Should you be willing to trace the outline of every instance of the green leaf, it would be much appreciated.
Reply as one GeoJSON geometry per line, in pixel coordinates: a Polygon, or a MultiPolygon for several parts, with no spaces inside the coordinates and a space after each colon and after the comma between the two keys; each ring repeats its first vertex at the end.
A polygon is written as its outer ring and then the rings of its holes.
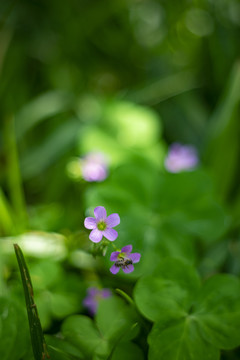
{"type": "Polygon", "coordinates": [[[161,102],[169,98],[175,97],[175,96],[198,87],[199,83],[194,72],[188,70],[172,74],[163,78],[159,80],[154,79],[151,83],[145,84],[136,90],[130,93],[129,97],[135,101],[140,103],[144,103],[153,104],[161,102]]]}
{"type": "Polygon", "coordinates": [[[14,244],[14,247],[19,267],[21,275],[24,292],[27,310],[29,323],[30,332],[32,344],[33,351],[35,360],[42,360],[44,356],[48,356],[46,344],[43,334],[41,325],[38,313],[37,307],[34,301],[33,289],[31,280],[29,272],[22,252],[20,248],[17,244],[14,244]]]}
{"type": "Polygon", "coordinates": [[[214,192],[211,178],[205,172],[198,170],[199,171],[188,172],[184,172],[176,174],[166,174],[159,178],[158,188],[156,196],[157,204],[160,214],[160,219],[175,228],[181,233],[187,233],[199,237],[199,238],[208,242],[216,240],[226,231],[228,224],[228,219],[222,207],[217,202],[214,197],[214,192]]]}
{"type": "Polygon", "coordinates": [[[210,342],[215,346],[222,349],[231,349],[240,345],[240,336],[239,332],[240,324],[240,283],[237,277],[229,275],[215,275],[207,280],[204,284],[199,297],[194,306],[194,315],[201,329],[201,332],[206,340],[210,342]]]}
{"type": "MultiPolygon", "coordinates": [[[[195,244],[192,239],[191,235],[183,231],[179,231],[179,228],[171,223],[171,221],[174,221],[174,217],[171,216],[169,222],[163,222],[156,231],[155,252],[157,252],[158,256],[165,257],[174,257],[183,259],[186,262],[193,263],[196,257],[196,253],[195,244]]],[[[161,221],[161,216],[158,216],[159,224],[161,221]]]]}
{"type": "Polygon", "coordinates": [[[62,332],[66,339],[71,343],[77,347],[88,358],[92,357],[96,348],[101,341],[100,335],[96,327],[93,322],[89,317],[81,315],[75,315],[67,318],[64,322],[62,326],[62,332]]]}
{"type": "Polygon", "coordinates": [[[141,350],[136,344],[129,342],[124,343],[126,342],[120,344],[115,348],[111,358],[111,360],[143,360],[144,358],[143,352],[141,350]]]}
{"type": "Polygon", "coordinates": [[[112,353],[111,352],[112,346],[109,341],[108,341],[103,338],[95,350],[93,358],[95,360],[105,360],[110,356],[108,355],[112,353]]]}
{"type": "Polygon", "coordinates": [[[136,324],[136,313],[133,307],[125,303],[122,299],[113,296],[110,298],[100,300],[96,318],[96,326],[92,319],[82,315],[71,316],[65,320],[62,326],[62,332],[66,340],[78,348],[87,358],[102,359],[107,359],[107,358],[118,343],[134,338],[137,334],[138,330],[136,324]]]}
{"type": "Polygon", "coordinates": [[[26,207],[25,198],[23,187],[22,176],[19,165],[20,157],[18,152],[18,148],[16,139],[15,128],[15,122],[13,116],[9,116],[5,118],[4,125],[4,138],[6,157],[6,165],[7,185],[9,193],[10,200],[12,207],[14,216],[14,223],[18,232],[24,231],[27,225],[27,220],[28,216],[26,207]]]}
{"type": "Polygon", "coordinates": [[[133,307],[123,301],[122,299],[113,296],[100,302],[96,317],[96,322],[99,329],[100,333],[105,336],[103,337],[111,342],[120,341],[124,338],[130,339],[136,336],[136,332],[135,325],[137,321],[136,313],[133,307]]]}
{"type": "Polygon", "coordinates": [[[39,175],[50,166],[56,163],[56,161],[68,151],[74,145],[79,128],[79,122],[77,118],[72,118],[60,125],[53,133],[49,134],[47,138],[39,144],[30,149],[28,148],[21,158],[21,163],[22,175],[25,180],[39,175]]]}
{"type": "Polygon", "coordinates": [[[238,278],[230,275],[216,275],[206,280],[201,289],[199,279],[193,267],[175,259],[165,259],[153,274],[142,278],[138,281],[134,291],[134,296],[137,305],[142,314],[151,320],[156,322],[149,336],[149,359],[192,360],[210,359],[215,360],[219,358],[219,349],[232,349],[240,344],[240,336],[239,332],[240,324],[240,282],[238,278]]]}
{"type": "Polygon", "coordinates": [[[133,103],[113,100],[106,103],[102,104],[101,115],[99,118],[99,124],[95,125],[85,126],[80,135],[79,141],[81,152],[84,153],[91,151],[94,143],[94,148],[107,154],[111,160],[111,164],[118,165],[127,161],[132,157],[137,154],[143,157],[153,163],[160,165],[163,159],[164,152],[162,144],[158,141],[161,130],[161,123],[158,114],[149,108],[137,105],[133,103]]]}
{"type": "Polygon", "coordinates": [[[2,232],[5,234],[9,234],[13,231],[14,227],[13,216],[13,212],[4,193],[0,187],[0,232],[2,232]]]}
{"type": "Polygon", "coordinates": [[[63,112],[67,110],[71,107],[72,97],[69,93],[61,91],[53,91],[42,94],[29,103],[23,107],[17,115],[16,128],[18,137],[22,137],[28,130],[37,125],[44,120],[57,114],[63,112]]]}
{"type": "Polygon", "coordinates": [[[152,110],[152,109],[129,102],[118,101],[114,101],[108,105],[105,110],[105,121],[107,125],[115,135],[118,141],[124,146],[142,149],[151,146],[156,143],[161,130],[160,127],[161,123],[157,113],[152,110]]]}
{"type": "Polygon", "coordinates": [[[153,274],[145,277],[140,278],[134,290],[134,296],[137,306],[142,314],[150,320],[155,321],[165,317],[173,316],[178,318],[184,316],[191,306],[192,302],[198,291],[200,286],[200,280],[195,270],[189,265],[177,259],[173,259],[169,258],[162,261],[153,274]]]}
{"type": "Polygon", "coordinates": [[[9,298],[0,297],[0,348],[1,360],[19,360],[25,353],[30,344],[30,341],[27,327],[25,326],[27,319],[24,310],[17,304],[9,298]]]}
{"type": "MultiPolygon", "coordinates": [[[[33,264],[30,269],[31,271],[31,277],[33,280],[35,284],[35,291],[38,290],[44,290],[51,287],[60,282],[64,274],[61,267],[59,263],[55,262],[50,259],[46,260],[40,260],[40,261],[33,264]],[[48,275],[51,274],[51,276],[48,275]]],[[[44,236],[43,232],[41,235],[44,236]]]]}
{"type": "Polygon", "coordinates": [[[81,353],[79,349],[65,340],[57,334],[56,336],[50,335],[46,335],[46,340],[48,345],[49,351],[51,358],[58,360],[59,359],[55,356],[60,353],[70,357],[71,360],[74,359],[84,359],[84,355],[81,353]],[[55,353],[54,354],[54,355],[51,354],[55,353]]]}
{"type": "Polygon", "coordinates": [[[156,323],[153,328],[148,338],[149,346],[149,360],[200,360],[218,360],[220,357],[220,351],[202,338],[197,324],[191,316],[188,316],[181,319],[173,321],[156,323]]]}
{"type": "Polygon", "coordinates": [[[79,306],[78,305],[78,300],[75,294],[70,294],[67,292],[58,292],[54,293],[50,293],[50,298],[52,310],[53,315],[58,318],[62,318],[77,311],[79,306]]]}
{"type": "Polygon", "coordinates": [[[74,357],[67,353],[66,353],[59,349],[51,346],[49,348],[49,355],[51,360],[78,360],[81,358],[74,357]]]}
{"type": "Polygon", "coordinates": [[[217,187],[221,196],[225,199],[229,195],[231,188],[235,185],[239,160],[238,156],[240,147],[239,136],[240,127],[239,122],[240,85],[240,65],[238,61],[233,67],[226,89],[209,123],[209,127],[206,132],[207,136],[205,142],[205,161],[210,168],[216,182],[217,187]]]}

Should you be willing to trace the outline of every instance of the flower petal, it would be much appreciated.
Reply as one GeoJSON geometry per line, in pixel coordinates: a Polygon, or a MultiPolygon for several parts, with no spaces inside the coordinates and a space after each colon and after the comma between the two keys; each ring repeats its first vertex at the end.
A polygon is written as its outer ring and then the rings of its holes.
{"type": "Polygon", "coordinates": [[[98,294],[99,290],[99,289],[95,287],[91,287],[87,289],[87,292],[88,296],[93,297],[98,294]]]}
{"type": "Polygon", "coordinates": [[[132,273],[130,272],[134,271],[134,266],[131,264],[126,267],[122,267],[122,269],[124,272],[125,273],[132,273]]]}
{"type": "Polygon", "coordinates": [[[84,298],[83,301],[83,305],[88,306],[90,305],[91,307],[91,305],[96,303],[96,300],[94,298],[87,296],[89,297],[84,298]]]}
{"type": "Polygon", "coordinates": [[[109,215],[106,220],[107,226],[110,228],[114,227],[120,224],[120,218],[118,214],[116,213],[112,213],[114,214],[109,215]]]}
{"type": "Polygon", "coordinates": [[[106,210],[103,206],[99,206],[94,209],[94,214],[96,218],[98,221],[101,220],[105,220],[107,216],[106,210]]]}
{"type": "Polygon", "coordinates": [[[95,314],[97,310],[98,304],[96,300],[90,299],[85,298],[83,301],[83,305],[87,308],[88,308],[90,314],[93,315],[95,314]]]}
{"type": "Polygon", "coordinates": [[[97,227],[96,220],[95,218],[91,217],[87,217],[86,219],[85,217],[84,224],[85,228],[90,229],[95,229],[97,227]]]}
{"type": "Polygon", "coordinates": [[[117,261],[118,257],[118,256],[120,252],[116,251],[117,252],[112,252],[110,258],[111,261],[117,261]]]}
{"type": "Polygon", "coordinates": [[[109,228],[105,229],[106,230],[102,231],[104,237],[105,236],[108,240],[112,241],[116,240],[117,236],[118,238],[118,233],[117,231],[113,229],[107,229],[109,228]]]}
{"type": "Polygon", "coordinates": [[[134,262],[132,263],[136,263],[140,261],[141,255],[140,253],[132,253],[127,256],[134,262]]]}
{"type": "Polygon", "coordinates": [[[97,229],[93,229],[90,234],[89,237],[89,239],[95,243],[97,243],[101,241],[103,236],[102,231],[101,231],[97,229]]]}
{"type": "Polygon", "coordinates": [[[128,246],[124,246],[121,250],[121,252],[129,254],[132,250],[132,245],[126,245],[128,246]]]}
{"type": "Polygon", "coordinates": [[[102,293],[101,291],[102,298],[107,298],[111,296],[112,296],[112,294],[111,290],[110,290],[106,288],[102,289],[102,293]]]}
{"type": "Polygon", "coordinates": [[[114,264],[110,269],[110,272],[113,274],[117,274],[119,271],[121,269],[114,264]]]}

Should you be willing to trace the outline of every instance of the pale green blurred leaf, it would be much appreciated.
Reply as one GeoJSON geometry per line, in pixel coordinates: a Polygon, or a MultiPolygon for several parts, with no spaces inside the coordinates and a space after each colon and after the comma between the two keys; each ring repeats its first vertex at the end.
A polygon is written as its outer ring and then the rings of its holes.
{"type": "Polygon", "coordinates": [[[73,99],[72,94],[62,91],[50,91],[39,96],[30,102],[22,108],[19,112],[16,117],[16,127],[17,137],[21,137],[29,130],[48,118],[59,113],[61,113],[69,109],[72,103],[73,99]]]}
{"type": "Polygon", "coordinates": [[[74,118],[69,118],[66,122],[62,124],[52,133],[47,136],[42,143],[37,145],[30,149],[28,148],[22,155],[21,159],[21,163],[22,175],[24,179],[29,179],[35,176],[39,175],[50,166],[53,164],[70,149],[73,148],[76,142],[78,132],[80,124],[78,119],[74,118]]]}
{"type": "Polygon", "coordinates": [[[216,187],[218,188],[220,196],[224,199],[230,194],[232,188],[235,184],[235,179],[237,175],[237,169],[239,162],[239,157],[240,145],[239,138],[240,126],[239,117],[240,95],[240,63],[236,62],[233,68],[224,93],[217,108],[216,109],[209,124],[208,132],[206,134],[205,155],[205,160],[216,181],[216,187]]]}

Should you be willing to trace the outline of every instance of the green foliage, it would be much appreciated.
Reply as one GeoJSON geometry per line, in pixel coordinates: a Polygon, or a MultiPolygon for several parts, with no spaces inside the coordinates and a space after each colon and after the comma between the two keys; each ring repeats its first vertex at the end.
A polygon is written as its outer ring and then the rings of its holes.
{"type": "Polygon", "coordinates": [[[180,319],[176,321],[171,320],[170,322],[166,321],[165,323],[156,323],[153,328],[149,336],[149,359],[151,360],[167,358],[171,360],[182,359],[191,360],[189,359],[200,360],[200,359],[217,360],[220,358],[220,351],[202,338],[195,321],[190,319],[184,318],[186,319],[180,319]]]}
{"type": "Polygon", "coordinates": [[[85,124],[79,138],[79,148],[82,153],[86,153],[96,149],[108,155],[112,164],[117,165],[124,163],[130,158],[138,156],[144,157],[154,163],[160,164],[163,158],[163,145],[158,141],[161,134],[161,123],[158,114],[149,108],[129,102],[116,100],[106,102],[98,102],[98,113],[93,122],[85,124]]]}
{"type": "Polygon", "coordinates": [[[27,350],[30,345],[30,339],[28,335],[27,321],[25,312],[23,308],[15,301],[11,300],[10,298],[1,296],[0,299],[0,347],[1,359],[6,360],[18,360],[26,354],[27,350]]]}
{"type": "Polygon", "coordinates": [[[135,297],[136,303],[141,313],[154,322],[154,326],[148,337],[149,345],[149,359],[160,359],[164,358],[175,359],[181,358],[199,360],[203,358],[210,359],[219,359],[219,349],[231,349],[240,345],[240,338],[238,330],[240,323],[240,282],[236,277],[229,275],[215,275],[206,280],[200,289],[199,278],[196,273],[195,269],[175,259],[166,259],[159,266],[153,275],[141,278],[138,282],[135,289],[135,297]]]}
{"type": "Polygon", "coordinates": [[[168,259],[161,262],[159,266],[155,269],[154,274],[141,278],[138,282],[135,288],[135,298],[137,305],[141,312],[149,319],[153,321],[159,320],[163,317],[176,314],[181,317],[185,315],[185,312],[191,307],[193,300],[198,292],[200,285],[200,280],[194,269],[189,265],[183,263],[176,259],[168,259]]]}
{"type": "Polygon", "coordinates": [[[141,350],[129,341],[137,335],[136,328],[138,319],[134,308],[124,303],[120,298],[113,297],[100,302],[95,323],[88,317],[80,315],[71,316],[64,321],[62,328],[62,332],[66,340],[78,348],[84,355],[84,359],[106,359],[111,356],[116,359],[119,358],[118,348],[125,348],[125,352],[129,348],[137,349],[137,353],[142,357],[141,350]]]}
{"type": "Polygon", "coordinates": [[[236,172],[238,160],[239,146],[239,133],[240,133],[238,117],[238,112],[240,100],[239,93],[240,95],[240,65],[239,62],[233,68],[227,87],[218,107],[215,111],[210,122],[209,129],[206,139],[205,150],[206,163],[209,165],[216,181],[219,192],[223,198],[227,197],[235,183],[236,172]]]}
{"type": "Polygon", "coordinates": [[[35,300],[38,305],[39,314],[40,316],[42,325],[45,330],[51,323],[52,319],[62,319],[71,314],[75,313],[81,309],[81,293],[83,290],[83,285],[80,284],[78,278],[72,274],[66,275],[62,268],[58,263],[50,261],[51,260],[45,261],[43,260],[31,267],[31,272],[35,285],[35,300]],[[52,277],[48,277],[50,273],[52,277]]]}
{"type": "Polygon", "coordinates": [[[119,231],[119,240],[121,245],[131,243],[140,249],[144,249],[144,256],[135,273],[140,274],[149,271],[149,266],[153,269],[157,264],[160,258],[167,256],[176,256],[193,263],[198,256],[194,242],[201,241],[203,247],[207,247],[224,235],[229,225],[229,218],[221,204],[217,201],[211,178],[204,170],[174,174],[167,174],[159,171],[157,167],[140,158],[115,168],[114,172],[104,183],[93,185],[86,193],[86,202],[89,207],[94,207],[101,204],[113,212],[118,211],[123,219],[119,231]],[[138,225],[133,227],[133,223],[138,225]]]}
{"type": "Polygon", "coordinates": [[[238,0],[199,1],[155,0],[53,1],[1,0],[0,6],[0,198],[0,360],[47,360],[41,324],[46,337],[50,359],[63,360],[159,359],[174,360],[237,360],[239,356],[239,285],[240,263],[239,116],[240,72],[239,61],[240,9],[238,0]],[[115,243],[92,244],[83,223],[86,216],[92,216],[95,206],[104,206],[108,214],[119,213],[121,221],[117,229],[119,235],[115,243]],[[195,170],[172,173],[166,170],[165,161],[170,145],[175,142],[194,145],[199,155],[199,164],[195,170]],[[109,270],[111,252],[131,243],[134,251],[141,253],[141,259],[131,274],[119,273],[113,276],[109,270]],[[102,152],[107,161],[107,178],[101,182],[89,182],[84,179],[83,158],[91,152],[102,152]],[[107,288],[121,296],[96,300],[98,305],[97,313],[90,316],[83,302],[90,287],[107,288]],[[21,285],[13,249],[15,243],[27,304],[33,348],[32,352],[21,285]],[[28,263],[28,272],[20,246],[28,263]]]}

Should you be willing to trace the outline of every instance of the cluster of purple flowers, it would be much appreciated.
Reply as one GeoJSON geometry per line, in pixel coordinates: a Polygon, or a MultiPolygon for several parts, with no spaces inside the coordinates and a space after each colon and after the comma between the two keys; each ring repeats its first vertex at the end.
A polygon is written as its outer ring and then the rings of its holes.
{"type": "MultiPolygon", "coordinates": [[[[118,236],[118,232],[113,228],[120,224],[120,218],[118,214],[114,213],[108,216],[106,210],[103,206],[99,206],[94,209],[94,217],[88,217],[84,219],[84,227],[91,230],[89,237],[90,240],[95,243],[100,243],[104,236],[108,241],[112,242],[116,240],[118,236]]],[[[177,173],[181,171],[192,170],[198,165],[198,157],[196,149],[193,146],[183,145],[175,143],[170,146],[168,154],[165,160],[165,166],[168,171],[173,173],[177,173]]],[[[120,250],[115,251],[110,254],[110,259],[113,263],[110,269],[111,274],[117,274],[121,268],[124,273],[131,273],[134,269],[134,264],[139,262],[141,257],[141,253],[132,253],[132,245],[126,245],[120,250]]],[[[107,169],[105,160],[101,154],[94,153],[90,153],[83,159],[82,166],[82,175],[86,181],[103,181],[107,176],[107,169]]],[[[87,296],[83,302],[93,316],[96,313],[99,301],[110,296],[112,292],[108,289],[89,288],[87,291],[87,296]]]]}
{"type": "MultiPolygon", "coordinates": [[[[118,214],[114,213],[108,216],[107,215],[106,210],[103,206],[99,206],[94,209],[94,217],[89,217],[85,218],[84,225],[87,229],[91,229],[92,230],[89,236],[90,240],[95,243],[99,243],[102,239],[104,237],[111,242],[116,240],[118,236],[117,231],[112,228],[120,224],[120,218],[118,214]]],[[[112,274],[117,274],[120,268],[126,273],[131,273],[134,269],[133,264],[140,261],[141,254],[137,253],[132,253],[132,245],[126,245],[121,250],[112,252],[110,258],[111,261],[114,261],[114,263],[110,270],[112,274]]]]}
{"type": "MultiPolygon", "coordinates": [[[[94,209],[94,217],[89,217],[85,218],[84,223],[84,227],[91,230],[89,237],[90,240],[95,243],[100,243],[104,237],[111,242],[115,241],[118,236],[118,232],[112,228],[120,224],[120,218],[118,214],[114,213],[108,216],[106,210],[103,206],[99,206],[94,209]]],[[[114,262],[109,271],[113,274],[117,274],[121,268],[124,273],[131,273],[134,269],[133,264],[140,262],[141,253],[132,253],[132,245],[126,245],[120,250],[112,252],[110,256],[110,260],[114,262]]],[[[87,289],[87,296],[83,301],[83,305],[88,309],[91,315],[95,314],[97,310],[99,301],[103,299],[111,296],[111,290],[104,288],[105,289],[100,289],[93,287],[87,289]]]]}

